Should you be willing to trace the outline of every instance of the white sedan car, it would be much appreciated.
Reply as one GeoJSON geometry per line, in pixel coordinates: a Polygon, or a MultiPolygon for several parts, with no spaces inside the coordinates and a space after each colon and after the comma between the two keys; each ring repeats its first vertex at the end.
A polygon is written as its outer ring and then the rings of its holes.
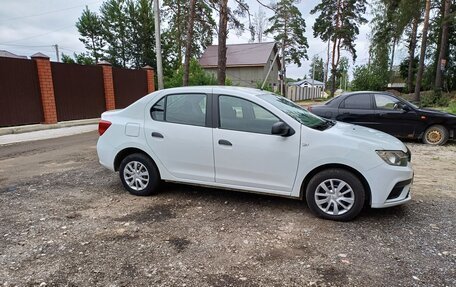
{"type": "Polygon", "coordinates": [[[345,221],[355,218],[365,205],[380,208],[403,204],[411,199],[410,191],[413,175],[409,150],[401,141],[385,133],[364,127],[322,119],[283,97],[257,89],[215,86],[177,88],[157,91],[142,98],[125,109],[103,113],[99,126],[100,137],[97,146],[100,163],[112,171],[119,171],[121,182],[129,192],[136,195],[150,195],[157,192],[160,181],[175,182],[273,195],[301,199],[305,198],[311,211],[321,218],[345,221]]]}

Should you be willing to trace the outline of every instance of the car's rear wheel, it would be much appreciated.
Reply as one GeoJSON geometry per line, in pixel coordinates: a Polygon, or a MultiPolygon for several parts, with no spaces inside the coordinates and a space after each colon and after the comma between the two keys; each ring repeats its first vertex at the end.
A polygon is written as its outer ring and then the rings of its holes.
{"type": "Polygon", "coordinates": [[[120,165],[119,174],[122,183],[127,190],[132,194],[140,196],[147,196],[156,193],[160,182],[160,175],[154,163],[150,158],[143,154],[136,153],[127,156],[122,161],[120,165]]]}
{"type": "Polygon", "coordinates": [[[425,144],[438,145],[442,145],[446,143],[448,141],[449,137],[449,133],[447,129],[444,126],[440,125],[434,125],[428,128],[427,128],[425,132],[424,131],[423,141],[425,144]]]}
{"type": "Polygon", "coordinates": [[[365,191],[363,185],[357,176],[346,170],[337,168],[323,170],[312,177],[307,185],[306,196],[307,203],[311,211],[316,215],[322,218],[340,221],[349,221],[356,217],[361,211],[364,205],[365,199],[365,191]]]}

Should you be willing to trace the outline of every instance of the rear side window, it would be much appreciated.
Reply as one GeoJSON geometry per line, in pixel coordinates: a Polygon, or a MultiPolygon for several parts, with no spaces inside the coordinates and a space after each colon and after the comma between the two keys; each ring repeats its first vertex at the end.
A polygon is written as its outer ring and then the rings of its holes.
{"type": "Polygon", "coordinates": [[[154,120],[182,124],[201,126],[205,126],[206,120],[207,96],[203,94],[178,94],[174,95],[169,95],[158,101],[151,109],[151,116],[154,120]]]}
{"type": "Polygon", "coordinates": [[[358,94],[347,97],[341,105],[341,108],[350,109],[371,109],[371,95],[369,94],[358,94]]]}

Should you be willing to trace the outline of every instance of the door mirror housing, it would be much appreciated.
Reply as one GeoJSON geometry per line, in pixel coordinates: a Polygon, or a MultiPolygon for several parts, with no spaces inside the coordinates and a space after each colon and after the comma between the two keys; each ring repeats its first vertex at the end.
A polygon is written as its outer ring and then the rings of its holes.
{"type": "Polygon", "coordinates": [[[408,112],[412,110],[411,109],[408,105],[404,104],[402,105],[402,109],[404,112],[408,112]]]}
{"type": "Polygon", "coordinates": [[[279,136],[287,137],[292,135],[295,133],[293,129],[285,123],[281,121],[274,123],[271,130],[271,134],[276,135],[281,135],[279,136]]]}

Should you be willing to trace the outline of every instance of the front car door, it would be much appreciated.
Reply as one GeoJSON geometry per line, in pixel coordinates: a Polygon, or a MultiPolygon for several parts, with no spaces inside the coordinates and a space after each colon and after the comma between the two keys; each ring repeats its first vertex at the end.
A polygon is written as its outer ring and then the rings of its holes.
{"type": "Polygon", "coordinates": [[[340,103],[336,120],[369,127],[373,127],[373,114],[374,112],[372,102],[372,95],[369,93],[356,93],[358,94],[349,95],[340,103]]]}
{"type": "Polygon", "coordinates": [[[299,160],[300,136],[300,128],[295,129],[295,134],[285,137],[271,134],[272,124],[282,120],[273,113],[259,104],[241,97],[237,97],[233,95],[214,95],[214,114],[217,118],[214,133],[215,178],[217,183],[237,187],[249,188],[253,190],[279,194],[289,195],[293,187],[299,160]]]}
{"type": "Polygon", "coordinates": [[[404,109],[405,104],[395,97],[385,94],[374,94],[374,104],[375,108],[374,121],[375,125],[373,128],[383,131],[397,137],[406,138],[415,138],[415,131],[416,127],[419,122],[419,117],[415,111],[410,108],[408,109],[404,109]]]}
{"type": "Polygon", "coordinates": [[[214,165],[212,131],[212,119],[210,111],[212,101],[210,92],[194,92],[190,93],[185,93],[167,94],[148,106],[148,110],[145,117],[145,135],[152,152],[156,155],[168,172],[178,179],[214,182],[214,165]]]}

